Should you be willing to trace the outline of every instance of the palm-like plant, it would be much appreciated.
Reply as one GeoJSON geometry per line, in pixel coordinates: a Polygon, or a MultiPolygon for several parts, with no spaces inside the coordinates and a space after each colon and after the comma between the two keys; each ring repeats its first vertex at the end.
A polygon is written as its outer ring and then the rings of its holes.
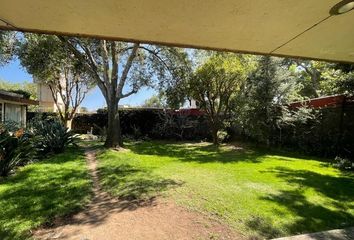
{"type": "Polygon", "coordinates": [[[40,154],[53,153],[60,153],[64,151],[66,147],[70,144],[75,144],[77,139],[72,131],[68,130],[61,122],[55,119],[47,119],[43,120],[37,121],[32,121],[30,128],[33,133],[37,138],[35,145],[37,149],[40,154]]]}
{"type": "Polygon", "coordinates": [[[4,126],[0,126],[0,176],[6,177],[16,166],[23,165],[29,161],[31,161],[35,155],[35,148],[33,147],[30,134],[26,132],[22,129],[17,130],[17,131],[12,133],[8,131],[4,126]]]}

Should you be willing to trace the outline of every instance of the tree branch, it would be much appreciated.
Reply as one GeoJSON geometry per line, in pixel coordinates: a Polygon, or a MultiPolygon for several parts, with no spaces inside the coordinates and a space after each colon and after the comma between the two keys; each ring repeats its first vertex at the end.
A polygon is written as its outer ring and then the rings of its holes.
{"type": "Polygon", "coordinates": [[[102,92],[102,93],[107,101],[108,100],[107,89],[104,83],[100,77],[98,73],[97,66],[93,63],[95,63],[91,52],[85,52],[90,49],[83,47],[83,49],[90,60],[89,62],[82,53],[65,37],[63,36],[57,36],[61,42],[62,41],[65,44],[78,59],[83,62],[85,67],[88,72],[92,74],[92,75],[96,81],[98,86],[102,92]]]}
{"type": "Polygon", "coordinates": [[[65,122],[65,120],[59,104],[58,101],[58,99],[56,95],[56,92],[50,84],[48,86],[51,92],[51,94],[53,98],[54,102],[57,107],[59,114],[60,117],[63,123],[65,122]]]}
{"type": "MultiPolygon", "coordinates": [[[[111,57],[112,67],[111,78],[112,88],[116,90],[117,92],[118,71],[118,66],[119,64],[118,59],[118,55],[116,51],[116,44],[115,42],[111,42],[111,57]]],[[[119,90],[118,93],[119,95],[119,90]]]]}
{"type": "Polygon", "coordinates": [[[108,87],[110,85],[109,78],[108,74],[109,70],[108,55],[107,44],[106,40],[101,40],[100,43],[101,53],[103,69],[103,77],[106,87],[108,87]]]}
{"type": "Polygon", "coordinates": [[[119,94],[118,99],[123,98],[124,94],[122,92],[124,85],[128,75],[130,69],[132,65],[134,59],[139,46],[139,43],[135,43],[133,48],[129,56],[121,76],[118,86],[117,90],[118,94],[119,94]]]}
{"type": "Polygon", "coordinates": [[[129,96],[138,92],[138,90],[134,89],[129,92],[125,94],[121,94],[120,100],[122,98],[125,98],[129,96]]]}
{"type": "Polygon", "coordinates": [[[169,66],[166,63],[158,54],[160,51],[156,52],[150,49],[143,46],[140,46],[139,48],[144,50],[148,52],[158,59],[160,63],[162,63],[166,68],[171,75],[173,75],[173,73],[169,66]]]}

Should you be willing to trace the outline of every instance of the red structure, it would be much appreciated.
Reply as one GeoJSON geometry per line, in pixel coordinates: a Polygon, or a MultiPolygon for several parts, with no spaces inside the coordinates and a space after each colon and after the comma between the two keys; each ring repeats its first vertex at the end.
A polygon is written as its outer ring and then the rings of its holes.
{"type": "Polygon", "coordinates": [[[344,105],[342,104],[350,104],[348,105],[354,104],[354,97],[348,97],[344,95],[332,95],[334,96],[329,96],[311,99],[310,100],[294,102],[289,104],[289,108],[292,109],[296,109],[304,106],[317,109],[322,108],[335,107],[339,107],[344,105]]]}
{"type": "Polygon", "coordinates": [[[182,109],[176,110],[175,109],[174,114],[178,115],[189,116],[201,116],[205,114],[202,110],[195,108],[191,109],[182,109]]]}

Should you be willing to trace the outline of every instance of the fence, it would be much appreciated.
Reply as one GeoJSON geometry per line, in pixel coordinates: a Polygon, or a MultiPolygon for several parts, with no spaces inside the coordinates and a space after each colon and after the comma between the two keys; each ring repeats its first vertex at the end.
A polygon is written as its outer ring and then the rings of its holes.
{"type": "MultiPolygon", "coordinates": [[[[281,140],[279,141],[281,145],[308,153],[310,153],[327,157],[338,155],[353,157],[354,151],[354,98],[341,95],[314,99],[313,99],[301,104],[304,104],[319,111],[319,117],[315,121],[304,124],[298,124],[281,129],[281,140]]],[[[300,107],[299,103],[293,103],[288,106],[293,109],[300,107]]]]}
{"type": "MultiPolygon", "coordinates": [[[[315,121],[304,123],[299,123],[292,126],[283,127],[272,133],[273,142],[282,147],[290,148],[295,150],[327,157],[331,157],[336,155],[353,156],[354,152],[354,98],[342,96],[332,96],[330,97],[310,100],[304,103],[310,107],[318,109],[319,113],[319,117],[315,121]]],[[[203,140],[211,138],[207,121],[205,116],[201,111],[191,110],[176,111],[160,109],[122,109],[119,111],[121,123],[122,134],[136,138],[147,137],[154,139],[198,140],[203,140]]],[[[92,130],[94,134],[102,134],[102,132],[107,126],[107,113],[95,113],[91,114],[77,114],[72,123],[72,129],[78,133],[86,133],[92,130]]],[[[240,131],[233,129],[227,129],[230,133],[235,132],[232,136],[236,137],[240,135],[240,131]]],[[[288,106],[293,109],[300,106],[300,103],[293,103],[288,106]]],[[[28,119],[31,119],[36,113],[29,112],[28,119]]],[[[46,115],[53,115],[51,112],[46,115]]]]}

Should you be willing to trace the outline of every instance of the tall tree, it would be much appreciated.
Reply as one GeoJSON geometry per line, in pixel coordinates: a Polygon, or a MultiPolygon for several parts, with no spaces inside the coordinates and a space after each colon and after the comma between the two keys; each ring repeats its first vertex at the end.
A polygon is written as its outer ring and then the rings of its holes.
{"type": "Polygon", "coordinates": [[[165,106],[164,99],[163,101],[162,96],[158,95],[154,95],[152,96],[148,99],[146,99],[142,105],[144,107],[150,108],[148,107],[155,108],[163,108],[165,106]]]}
{"type": "Polygon", "coordinates": [[[36,78],[37,82],[44,84],[49,87],[53,98],[58,110],[59,115],[62,121],[66,126],[70,127],[70,122],[74,117],[78,108],[84,99],[88,91],[93,85],[89,75],[86,72],[79,61],[73,56],[65,44],[64,44],[54,36],[31,34],[25,34],[21,42],[17,53],[23,67],[36,78]]]}
{"type": "Polygon", "coordinates": [[[354,64],[349,64],[340,63],[336,64],[329,64],[325,71],[322,72],[322,76],[323,80],[321,83],[321,91],[323,95],[345,94],[352,96],[354,95],[354,64]]]}
{"type": "Polygon", "coordinates": [[[288,65],[296,66],[297,80],[296,78],[297,84],[301,86],[301,90],[299,92],[303,97],[312,98],[319,97],[327,95],[340,94],[347,94],[351,95],[354,94],[354,65],[350,64],[336,63],[338,64],[319,61],[306,60],[294,59],[285,59],[282,61],[288,65]]]}
{"type": "Polygon", "coordinates": [[[298,97],[296,93],[299,90],[294,86],[295,80],[292,72],[287,70],[287,66],[283,66],[281,63],[282,59],[268,56],[263,56],[258,58],[256,67],[249,76],[241,90],[241,94],[237,97],[236,116],[239,126],[243,128],[245,134],[260,142],[270,144],[271,133],[276,127],[277,120],[282,116],[281,107],[284,104],[295,98],[293,97],[298,97]]]}
{"type": "Polygon", "coordinates": [[[78,61],[80,61],[90,75],[95,81],[102,93],[106,101],[108,114],[108,126],[105,146],[115,148],[123,145],[118,108],[118,104],[120,100],[138,92],[141,87],[146,86],[152,86],[157,81],[161,84],[166,84],[170,79],[178,80],[183,74],[184,65],[186,58],[186,53],[180,49],[163,47],[159,46],[136,43],[126,43],[113,41],[94,39],[86,39],[74,37],[67,37],[59,36],[59,39],[68,46],[78,61]]]}
{"type": "Polygon", "coordinates": [[[294,64],[295,62],[300,69],[303,77],[310,84],[306,84],[305,87],[307,86],[307,88],[311,91],[307,91],[309,92],[309,97],[319,97],[321,93],[320,92],[321,71],[322,70],[320,69],[325,67],[323,63],[321,62],[306,60],[302,61],[300,60],[296,60],[295,59],[294,64]]]}
{"type": "Polygon", "coordinates": [[[200,106],[207,113],[214,145],[219,144],[218,137],[218,132],[223,126],[224,120],[230,116],[233,101],[241,86],[246,79],[248,72],[249,66],[247,66],[247,61],[245,61],[246,56],[240,57],[242,56],[230,53],[215,53],[200,66],[196,69],[188,84],[188,92],[191,97],[199,102],[200,106]]]}
{"type": "Polygon", "coordinates": [[[16,41],[16,32],[6,31],[0,30],[0,66],[1,66],[7,63],[11,60],[15,53],[16,41]]]}

